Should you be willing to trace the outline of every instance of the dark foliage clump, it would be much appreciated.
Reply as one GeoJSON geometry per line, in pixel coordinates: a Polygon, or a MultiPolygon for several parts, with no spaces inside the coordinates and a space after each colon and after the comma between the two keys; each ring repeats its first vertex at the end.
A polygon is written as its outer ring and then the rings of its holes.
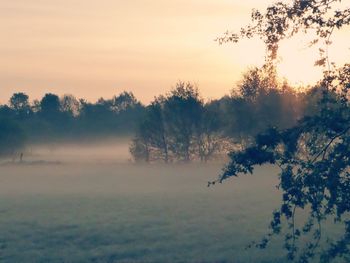
{"type": "MultiPolygon", "coordinates": [[[[269,71],[275,67],[278,48],[280,40],[293,36],[299,32],[307,33],[311,31],[315,33],[315,40],[310,44],[314,45],[320,42],[326,47],[321,50],[321,57],[314,65],[324,67],[324,76],[310,93],[310,98],[316,99],[308,101],[304,116],[291,128],[272,127],[264,132],[257,133],[252,143],[243,149],[231,152],[229,162],[218,179],[208,184],[221,183],[228,178],[241,174],[253,173],[255,165],[272,164],[280,167],[280,182],[278,186],[282,192],[282,204],[273,214],[273,218],[270,225],[270,233],[265,236],[261,242],[253,244],[259,248],[266,248],[273,236],[283,233],[283,226],[287,223],[288,228],[284,236],[288,259],[293,261],[308,262],[313,259],[323,262],[329,262],[337,258],[343,259],[347,263],[350,259],[350,229],[349,225],[350,199],[350,113],[349,101],[350,95],[350,63],[339,67],[330,61],[327,52],[332,32],[350,24],[350,8],[341,8],[336,6],[343,1],[331,0],[295,0],[290,3],[278,2],[268,7],[265,13],[255,10],[252,14],[252,24],[242,29],[240,34],[226,33],[224,37],[219,38],[220,43],[229,42],[237,42],[240,38],[258,36],[265,42],[268,51],[266,64],[263,69],[269,71]],[[336,241],[330,242],[322,234],[322,223],[330,219],[343,226],[344,234],[336,241]],[[308,213],[308,220],[300,226],[296,221],[296,214],[300,212],[308,213]],[[322,237],[326,242],[326,246],[321,248],[322,237]]],[[[250,89],[246,93],[250,95],[256,93],[250,89]]]]}

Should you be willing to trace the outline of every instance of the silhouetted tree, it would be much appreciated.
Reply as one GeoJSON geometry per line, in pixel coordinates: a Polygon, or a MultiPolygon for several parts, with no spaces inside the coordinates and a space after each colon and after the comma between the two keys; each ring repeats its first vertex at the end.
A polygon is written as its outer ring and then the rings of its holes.
{"type": "Polygon", "coordinates": [[[198,155],[201,161],[206,162],[212,158],[216,153],[219,153],[225,148],[227,141],[223,134],[223,130],[221,130],[222,124],[218,114],[219,112],[215,104],[209,103],[203,106],[200,122],[198,127],[196,130],[196,139],[198,146],[198,155]]]}
{"type": "Polygon", "coordinates": [[[171,141],[170,148],[174,155],[180,160],[187,162],[191,160],[191,153],[193,140],[200,126],[201,117],[203,105],[203,102],[199,95],[198,89],[190,83],[178,82],[174,88],[167,97],[164,104],[164,115],[167,120],[167,127],[171,136],[171,141]]]}
{"type": "Polygon", "coordinates": [[[20,118],[24,118],[28,116],[31,112],[31,108],[29,102],[29,96],[24,93],[14,93],[10,99],[10,106],[16,113],[20,118]]]}
{"type": "Polygon", "coordinates": [[[136,161],[162,161],[166,162],[173,161],[178,161],[189,162],[190,160],[199,159],[206,162],[222,149],[224,144],[223,136],[223,132],[220,131],[222,123],[217,117],[219,112],[216,106],[218,104],[209,103],[205,105],[203,101],[200,97],[197,88],[190,83],[179,82],[173,90],[167,95],[156,98],[146,109],[145,114],[140,121],[138,127],[135,139],[131,145],[130,150],[136,161]]]}
{"type": "Polygon", "coordinates": [[[164,119],[164,114],[163,110],[164,106],[164,97],[158,97],[146,108],[146,112],[144,118],[142,119],[138,129],[137,135],[143,142],[147,146],[148,152],[146,156],[148,161],[150,161],[150,154],[153,159],[163,160],[166,164],[169,160],[169,143],[168,132],[166,128],[166,122],[164,119]]]}
{"type": "Polygon", "coordinates": [[[186,162],[190,161],[192,148],[194,144],[194,138],[199,127],[200,118],[202,103],[199,98],[198,90],[190,83],[179,82],[173,90],[165,97],[158,97],[146,108],[146,112],[140,121],[138,127],[136,137],[130,149],[133,155],[135,160],[140,160],[140,152],[144,155],[144,160],[151,161],[161,160],[167,163],[171,159],[181,160],[186,162]],[[142,149],[142,151],[136,151],[136,149],[142,149]]]}
{"type": "MultiPolygon", "coordinates": [[[[279,188],[283,191],[283,198],[281,207],[275,211],[270,225],[271,231],[260,243],[254,244],[258,247],[265,248],[273,236],[282,232],[283,221],[286,220],[289,231],[285,235],[285,247],[288,252],[288,258],[300,262],[308,262],[318,254],[318,260],[322,262],[328,262],[338,257],[348,262],[350,258],[350,222],[347,216],[350,211],[350,164],[349,160],[350,152],[350,110],[349,106],[350,80],[350,63],[341,67],[332,69],[327,56],[327,52],[321,52],[321,57],[315,64],[325,67],[324,78],[315,86],[322,91],[317,109],[313,110],[311,116],[305,117],[294,127],[286,129],[280,129],[272,128],[263,133],[257,135],[253,143],[243,150],[230,153],[231,160],[218,180],[208,184],[211,185],[241,173],[245,174],[252,173],[256,165],[269,164],[277,165],[281,168],[279,188]],[[329,247],[321,252],[319,246],[322,236],[321,222],[332,217],[337,222],[343,222],[344,234],[338,241],[328,243],[329,247]],[[304,211],[310,215],[305,224],[298,226],[296,222],[296,213],[304,211]],[[298,247],[304,236],[309,236],[310,240],[302,247],[298,247]]],[[[342,1],[330,0],[295,0],[288,3],[278,2],[268,7],[265,13],[255,10],[252,14],[252,25],[242,29],[240,35],[229,33],[219,39],[220,43],[227,42],[236,42],[242,37],[251,37],[257,35],[265,42],[268,51],[266,67],[273,69],[280,40],[293,36],[299,32],[307,33],[311,31],[316,33],[316,37],[312,44],[322,41],[326,48],[331,44],[330,38],[334,30],[338,29],[350,24],[350,8],[342,8],[336,5],[342,1]]]]}
{"type": "Polygon", "coordinates": [[[83,100],[80,101],[80,113],[78,118],[80,133],[93,135],[107,135],[111,136],[122,135],[134,135],[137,124],[144,111],[144,106],[136,99],[132,93],[124,92],[119,95],[107,100],[106,99],[100,98],[97,103],[90,103],[83,100]]]}
{"type": "Polygon", "coordinates": [[[227,124],[228,134],[243,144],[249,143],[254,136],[259,133],[270,127],[286,128],[295,125],[298,119],[302,117],[303,113],[299,109],[302,97],[293,91],[286,81],[282,82],[278,81],[275,73],[270,71],[266,72],[266,68],[259,69],[254,68],[248,70],[243,76],[237,87],[232,92],[231,96],[226,103],[226,115],[228,116],[225,121],[227,124]]]}
{"type": "Polygon", "coordinates": [[[60,109],[61,107],[59,98],[57,95],[49,93],[48,93],[41,99],[40,104],[40,114],[45,118],[51,120],[56,118],[60,113],[60,109]]]}
{"type": "Polygon", "coordinates": [[[133,93],[124,91],[117,96],[114,97],[111,101],[111,110],[115,112],[122,112],[132,108],[139,107],[141,104],[135,97],[133,93]]]}

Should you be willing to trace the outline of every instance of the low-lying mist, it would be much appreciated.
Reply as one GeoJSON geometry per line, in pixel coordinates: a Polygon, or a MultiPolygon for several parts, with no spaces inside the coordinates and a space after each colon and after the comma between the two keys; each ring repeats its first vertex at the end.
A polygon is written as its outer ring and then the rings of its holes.
{"type": "Polygon", "coordinates": [[[124,163],[132,161],[129,151],[130,138],[111,138],[106,140],[102,140],[80,143],[67,143],[69,142],[58,143],[36,144],[27,146],[24,150],[17,153],[7,158],[4,158],[0,163],[10,165],[22,164],[23,165],[31,165],[38,164],[45,165],[53,164],[51,165],[66,164],[95,164],[118,163],[124,163]],[[23,154],[22,161],[20,159],[21,152],[23,154]]]}
{"type": "Polygon", "coordinates": [[[266,232],[273,209],[279,206],[281,197],[275,186],[278,182],[277,169],[270,166],[260,167],[254,175],[238,177],[213,187],[207,187],[207,182],[216,178],[225,163],[157,164],[136,164],[130,161],[127,140],[77,145],[69,144],[52,147],[48,145],[33,146],[24,153],[22,163],[18,159],[13,162],[4,160],[0,168],[0,262],[283,262],[283,251],[278,242],[269,249],[264,251],[254,249],[244,250],[252,240],[259,240],[266,232]]]}

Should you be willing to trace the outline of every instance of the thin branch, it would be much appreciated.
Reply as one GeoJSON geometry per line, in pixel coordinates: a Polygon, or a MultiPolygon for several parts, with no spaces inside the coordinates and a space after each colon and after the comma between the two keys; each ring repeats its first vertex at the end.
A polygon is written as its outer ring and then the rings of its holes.
{"type": "Polygon", "coordinates": [[[296,243],[295,228],[295,215],[297,206],[295,204],[294,206],[292,216],[292,229],[293,241],[292,250],[294,254],[295,252],[295,247],[296,249],[295,241],[296,243]]]}
{"type": "Polygon", "coordinates": [[[332,137],[328,143],[315,157],[311,162],[312,163],[314,163],[322,154],[323,156],[323,160],[325,157],[325,155],[328,149],[333,143],[336,139],[347,133],[350,129],[350,126],[346,128],[343,132],[339,133],[332,137]]]}

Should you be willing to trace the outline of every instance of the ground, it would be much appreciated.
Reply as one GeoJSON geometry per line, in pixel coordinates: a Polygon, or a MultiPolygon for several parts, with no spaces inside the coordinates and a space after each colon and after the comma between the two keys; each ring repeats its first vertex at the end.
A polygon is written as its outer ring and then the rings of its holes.
{"type": "Polygon", "coordinates": [[[10,164],[0,166],[0,262],[283,262],[281,258],[285,254],[278,246],[279,242],[269,249],[264,251],[254,249],[244,250],[250,241],[259,239],[266,231],[273,209],[279,205],[281,195],[275,186],[278,182],[277,171],[274,167],[261,167],[255,175],[236,178],[221,185],[208,188],[206,183],[218,175],[223,164],[158,165],[138,165],[128,162],[126,158],[121,162],[82,161],[74,163],[70,157],[71,162],[10,164]]]}

